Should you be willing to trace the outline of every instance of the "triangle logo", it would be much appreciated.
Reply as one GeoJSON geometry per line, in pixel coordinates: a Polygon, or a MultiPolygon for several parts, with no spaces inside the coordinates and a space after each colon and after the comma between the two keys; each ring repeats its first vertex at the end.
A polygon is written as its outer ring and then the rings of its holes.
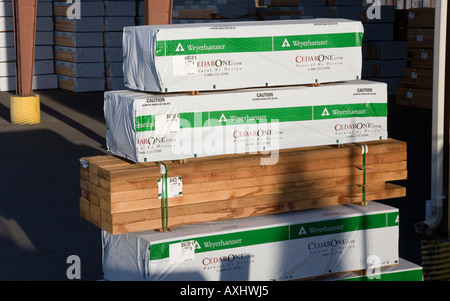
{"type": "Polygon", "coordinates": [[[298,234],[298,235],[302,235],[307,234],[303,226],[302,226],[298,234]]]}
{"type": "Polygon", "coordinates": [[[219,122],[227,122],[227,120],[224,114],[222,114],[219,120],[219,122]]]}
{"type": "Polygon", "coordinates": [[[287,39],[285,39],[282,45],[282,47],[290,47],[290,45],[287,39]]]}
{"type": "Polygon", "coordinates": [[[201,249],[201,247],[199,243],[197,242],[199,241],[195,241],[194,249],[201,249]]]}
{"type": "Polygon", "coordinates": [[[328,108],[325,108],[321,115],[322,116],[329,116],[330,115],[327,109],[328,108]]]}
{"type": "Polygon", "coordinates": [[[178,52],[184,52],[184,48],[182,47],[181,43],[179,43],[175,51],[178,52]]]}

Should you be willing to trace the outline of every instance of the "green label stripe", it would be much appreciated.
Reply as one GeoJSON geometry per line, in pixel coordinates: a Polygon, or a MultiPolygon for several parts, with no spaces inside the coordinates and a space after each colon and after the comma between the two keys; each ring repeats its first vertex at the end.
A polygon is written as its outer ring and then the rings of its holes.
{"type": "MultiPolygon", "coordinates": [[[[346,218],[283,226],[216,235],[190,238],[184,241],[189,241],[194,240],[196,243],[195,253],[199,253],[240,247],[298,239],[302,238],[333,234],[395,226],[398,226],[398,212],[392,212],[390,213],[384,213],[346,218]]],[[[168,242],[152,244],[150,246],[150,260],[157,260],[169,257],[169,245],[182,242],[181,240],[176,240],[168,242]]]]}
{"type": "Polygon", "coordinates": [[[286,36],[274,37],[273,40],[274,51],[294,50],[305,49],[337,48],[348,47],[354,47],[361,46],[362,44],[363,33],[338,33],[336,34],[322,34],[306,35],[286,36]]]}
{"type": "MultiPolygon", "coordinates": [[[[255,109],[220,111],[203,112],[193,113],[195,112],[180,113],[180,128],[209,127],[232,125],[257,124],[276,122],[287,122],[330,119],[356,117],[387,117],[387,107],[386,103],[365,103],[363,104],[350,104],[336,105],[295,107],[279,108],[255,109]]],[[[144,115],[135,117],[135,129],[139,132],[155,130],[155,115],[144,115]]]]}
{"type": "Polygon", "coordinates": [[[202,54],[229,53],[246,52],[267,52],[306,49],[335,48],[348,47],[360,47],[362,43],[363,32],[353,32],[351,33],[315,34],[305,35],[262,37],[228,38],[212,38],[196,39],[174,40],[158,40],[156,44],[156,49],[155,56],[161,56],[193,55],[202,54]]]}
{"type": "Polygon", "coordinates": [[[179,40],[157,41],[156,50],[156,56],[165,56],[188,55],[205,54],[226,53],[249,52],[255,52],[272,51],[272,37],[261,37],[259,38],[213,38],[201,39],[179,40]]]}
{"type": "Polygon", "coordinates": [[[366,104],[349,104],[314,106],[314,120],[329,119],[343,118],[354,117],[383,117],[387,116],[387,107],[385,103],[368,103],[366,104]]]}

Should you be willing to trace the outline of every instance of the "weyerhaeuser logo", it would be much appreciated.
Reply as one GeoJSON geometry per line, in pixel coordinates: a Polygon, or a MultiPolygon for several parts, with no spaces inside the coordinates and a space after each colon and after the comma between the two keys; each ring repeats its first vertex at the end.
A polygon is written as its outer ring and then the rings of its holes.
{"type": "Polygon", "coordinates": [[[197,53],[205,51],[225,50],[226,46],[227,45],[222,44],[214,45],[206,45],[208,44],[198,45],[188,44],[184,46],[181,42],[179,42],[176,47],[175,52],[185,52],[186,48],[189,52],[193,52],[197,53]]]}
{"type": "MultiPolygon", "coordinates": [[[[227,246],[234,245],[238,245],[242,243],[242,239],[234,239],[230,240],[223,240],[212,242],[208,241],[203,243],[206,248],[210,248],[214,249],[214,248],[227,246]]],[[[197,242],[197,249],[201,249],[200,244],[199,246],[197,242]]]]}
{"type": "Polygon", "coordinates": [[[292,42],[292,46],[298,48],[308,47],[315,46],[324,46],[328,45],[328,40],[310,41],[312,40],[304,41],[294,40],[293,39],[290,44],[289,42],[286,38],[283,42],[281,47],[286,48],[292,47],[291,46],[291,44],[292,42]]]}

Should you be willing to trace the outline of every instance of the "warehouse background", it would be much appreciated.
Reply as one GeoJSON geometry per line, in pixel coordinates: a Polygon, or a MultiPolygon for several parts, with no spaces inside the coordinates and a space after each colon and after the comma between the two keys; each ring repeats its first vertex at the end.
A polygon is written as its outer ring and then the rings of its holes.
{"type": "MultiPolygon", "coordinates": [[[[100,234],[98,229],[80,219],[78,214],[79,176],[78,157],[104,153],[103,91],[123,89],[121,38],[123,26],[143,24],[144,12],[143,1],[79,1],[81,9],[80,19],[76,19],[76,11],[70,11],[74,7],[64,1],[38,0],[34,88],[41,96],[44,122],[33,130],[25,131],[20,127],[9,124],[8,98],[15,92],[14,47],[11,1],[0,1],[0,75],[0,102],[0,155],[8,160],[0,177],[2,193],[14,202],[0,205],[0,244],[5,255],[0,260],[1,280],[66,280],[67,257],[74,253],[82,259],[82,280],[97,280],[101,278],[100,234]],[[5,229],[13,229],[19,238],[14,243],[5,229]],[[16,223],[23,227],[23,232],[17,231],[16,223]],[[20,181],[6,185],[12,178],[20,181]],[[55,174],[55,169],[62,173],[55,174]]],[[[382,2],[380,19],[367,19],[367,13],[358,6],[341,6],[338,1],[267,0],[263,1],[174,0],[173,23],[268,20],[322,17],[338,17],[362,20],[365,30],[363,49],[363,78],[387,82],[389,89],[389,137],[408,141],[408,161],[409,179],[403,183],[407,188],[407,197],[384,202],[400,209],[400,257],[421,264],[420,239],[416,237],[413,224],[424,219],[425,201],[430,195],[431,105],[432,41],[434,9],[432,1],[382,2]]]]}

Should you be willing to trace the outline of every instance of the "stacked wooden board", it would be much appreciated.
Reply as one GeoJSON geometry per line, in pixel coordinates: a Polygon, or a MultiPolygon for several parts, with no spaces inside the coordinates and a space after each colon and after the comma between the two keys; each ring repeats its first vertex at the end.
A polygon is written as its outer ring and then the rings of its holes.
{"type": "MultiPolygon", "coordinates": [[[[175,181],[177,185],[182,182],[181,195],[168,199],[168,227],[179,225],[299,210],[333,205],[364,202],[363,187],[365,187],[365,201],[379,200],[406,196],[405,188],[388,182],[407,179],[407,151],[405,142],[389,139],[387,140],[367,142],[368,150],[366,157],[366,178],[364,183],[363,157],[361,144],[346,144],[341,148],[334,146],[324,146],[281,150],[277,165],[261,165],[262,154],[241,154],[191,159],[184,162],[164,162],[167,167],[167,177],[181,179],[175,181]]],[[[159,197],[158,181],[162,178],[159,162],[133,163],[115,156],[82,157],[80,210],[82,217],[113,234],[141,231],[151,229],[160,229],[162,225],[161,199],[159,197]]]]}
{"type": "Polygon", "coordinates": [[[105,88],[105,72],[102,40],[104,29],[104,23],[103,19],[104,11],[103,1],[91,1],[78,5],[74,3],[63,1],[54,1],[53,5],[55,29],[55,72],[58,76],[58,88],[78,92],[103,91],[105,88]]]}
{"type": "MultiPolygon", "coordinates": [[[[134,0],[129,1],[103,1],[104,5],[104,35],[110,34],[115,35],[121,35],[124,26],[135,25],[137,20],[135,19],[138,12],[136,7],[138,2],[134,0]]],[[[109,47],[104,44],[105,64],[105,90],[124,89],[122,66],[123,57],[121,43],[119,47],[109,47]]]]}
{"type": "Polygon", "coordinates": [[[228,0],[173,0],[172,24],[189,23],[198,23],[223,21],[232,20],[256,20],[255,13],[255,5],[254,0],[242,0],[238,1],[228,0]]]}
{"type": "Polygon", "coordinates": [[[110,1],[96,0],[87,2],[79,6],[74,3],[63,1],[54,1],[53,6],[55,22],[55,69],[58,76],[58,82],[59,88],[78,92],[99,91],[123,88],[122,57],[121,37],[123,27],[136,24],[137,9],[135,0],[125,1],[110,1]]]}
{"type": "Polygon", "coordinates": [[[421,248],[422,262],[424,281],[450,281],[450,264],[449,260],[450,256],[450,243],[447,241],[442,241],[437,239],[435,240],[429,240],[431,241],[423,240],[421,242],[421,248]]]}
{"type": "Polygon", "coordinates": [[[427,109],[431,109],[432,105],[433,50],[434,44],[434,22],[435,8],[416,8],[403,11],[406,34],[405,37],[408,43],[408,47],[407,51],[408,57],[408,61],[407,68],[404,68],[405,76],[401,78],[400,85],[397,90],[397,94],[396,103],[399,105],[427,109]]]}

